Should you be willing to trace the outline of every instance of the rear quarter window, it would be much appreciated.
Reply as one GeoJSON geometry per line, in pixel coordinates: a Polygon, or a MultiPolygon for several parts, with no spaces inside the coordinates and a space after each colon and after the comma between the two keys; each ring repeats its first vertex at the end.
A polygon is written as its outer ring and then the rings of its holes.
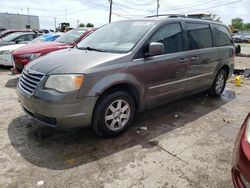
{"type": "Polygon", "coordinates": [[[209,24],[191,23],[186,23],[187,35],[188,40],[188,44],[189,50],[193,50],[212,47],[212,37],[211,30],[209,24]]]}
{"type": "Polygon", "coordinates": [[[226,26],[213,24],[213,34],[214,46],[218,47],[221,46],[226,46],[231,45],[233,44],[230,32],[229,31],[226,26]]]}

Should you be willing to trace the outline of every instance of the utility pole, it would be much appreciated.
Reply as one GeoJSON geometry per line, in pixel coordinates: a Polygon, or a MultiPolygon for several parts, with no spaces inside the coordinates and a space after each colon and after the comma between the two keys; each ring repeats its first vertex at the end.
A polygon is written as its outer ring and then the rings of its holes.
{"type": "Polygon", "coordinates": [[[109,18],[109,23],[111,23],[112,9],[112,4],[113,4],[112,0],[108,0],[110,1],[110,5],[109,18]]]}
{"type": "Polygon", "coordinates": [[[159,0],[157,0],[157,11],[156,14],[158,18],[159,12],[160,5],[159,0]]]}
{"type": "Polygon", "coordinates": [[[57,29],[56,17],[54,17],[55,30],[56,33],[57,29]]]}
{"type": "Polygon", "coordinates": [[[67,22],[67,5],[65,5],[65,22],[67,22]]]}
{"type": "Polygon", "coordinates": [[[77,26],[75,27],[79,27],[79,24],[80,20],[77,20],[77,26]]]}

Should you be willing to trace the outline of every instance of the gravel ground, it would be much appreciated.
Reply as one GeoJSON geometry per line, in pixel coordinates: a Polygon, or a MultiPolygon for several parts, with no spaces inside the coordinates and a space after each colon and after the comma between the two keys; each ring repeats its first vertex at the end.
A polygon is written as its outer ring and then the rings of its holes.
{"type": "MultiPolygon", "coordinates": [[[[19,76],[11,75],[8,68],[0,67],[0,125],[0,187],[75,187],[160,187],[171,188],[176,187],[180,188],[191,187],[211,187],[228,188],[232,187],[231,174],[230,175],[232,153],[235,139],[238,131],[243,121],[250,109],[250,80],[243,80],[242,87],[237,87],[229,81],[221,98],[214,99],[209,97],[204,93],[189,97],[154,109],[137,115],[132,127],[122,136],[112,139],[103,139],[96,136],[89,127],[75,132],[60,132],[37,124],[28,118],[22,111],[18,103],[15,88],[19,76]]],[[[243,68],[250,67],[250,58],[236,57],[236,65],[243,68]]]]}

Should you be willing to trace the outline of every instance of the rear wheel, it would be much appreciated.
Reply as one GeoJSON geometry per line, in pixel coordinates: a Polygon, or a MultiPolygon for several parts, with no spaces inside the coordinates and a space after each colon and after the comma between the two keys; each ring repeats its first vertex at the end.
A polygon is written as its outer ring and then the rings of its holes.
{"type": "Polygon", "coordinates": [[[212,86],[210,90],[210,95],[216,97],[220,96],[224,90],[226,84],[227,76],[227,75],[224,69],[221,69],[217,74],[212,86]]]}
{"type": "Polygon", "coordinates": [[[97,104],[97,105],[94,112],[93,119],[93,127],[96,133],[99,135],[106,137],[114,137],[119,135],[128,129],[128,128],[132,122],[135,112],[135,105],[134,101],[131,96],[127,93],[122,91],[118,91],[112,93],[108,95],[103,96],[97,104]]]}

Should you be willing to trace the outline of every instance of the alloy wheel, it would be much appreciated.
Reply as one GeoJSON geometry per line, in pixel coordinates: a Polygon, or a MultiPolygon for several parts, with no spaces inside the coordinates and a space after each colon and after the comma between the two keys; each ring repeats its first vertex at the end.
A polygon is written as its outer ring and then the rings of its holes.
{"type": "Polygon", "coordinates": [[[108,128],[113,131],[117,131],[121,129],[126,125],[130,118],[131,112],[131,108],[129,104],[126,100],[121,99],[117,99],[119,100],[116,100],[109,105],[105,113],[105,122],[108,128]]]}

